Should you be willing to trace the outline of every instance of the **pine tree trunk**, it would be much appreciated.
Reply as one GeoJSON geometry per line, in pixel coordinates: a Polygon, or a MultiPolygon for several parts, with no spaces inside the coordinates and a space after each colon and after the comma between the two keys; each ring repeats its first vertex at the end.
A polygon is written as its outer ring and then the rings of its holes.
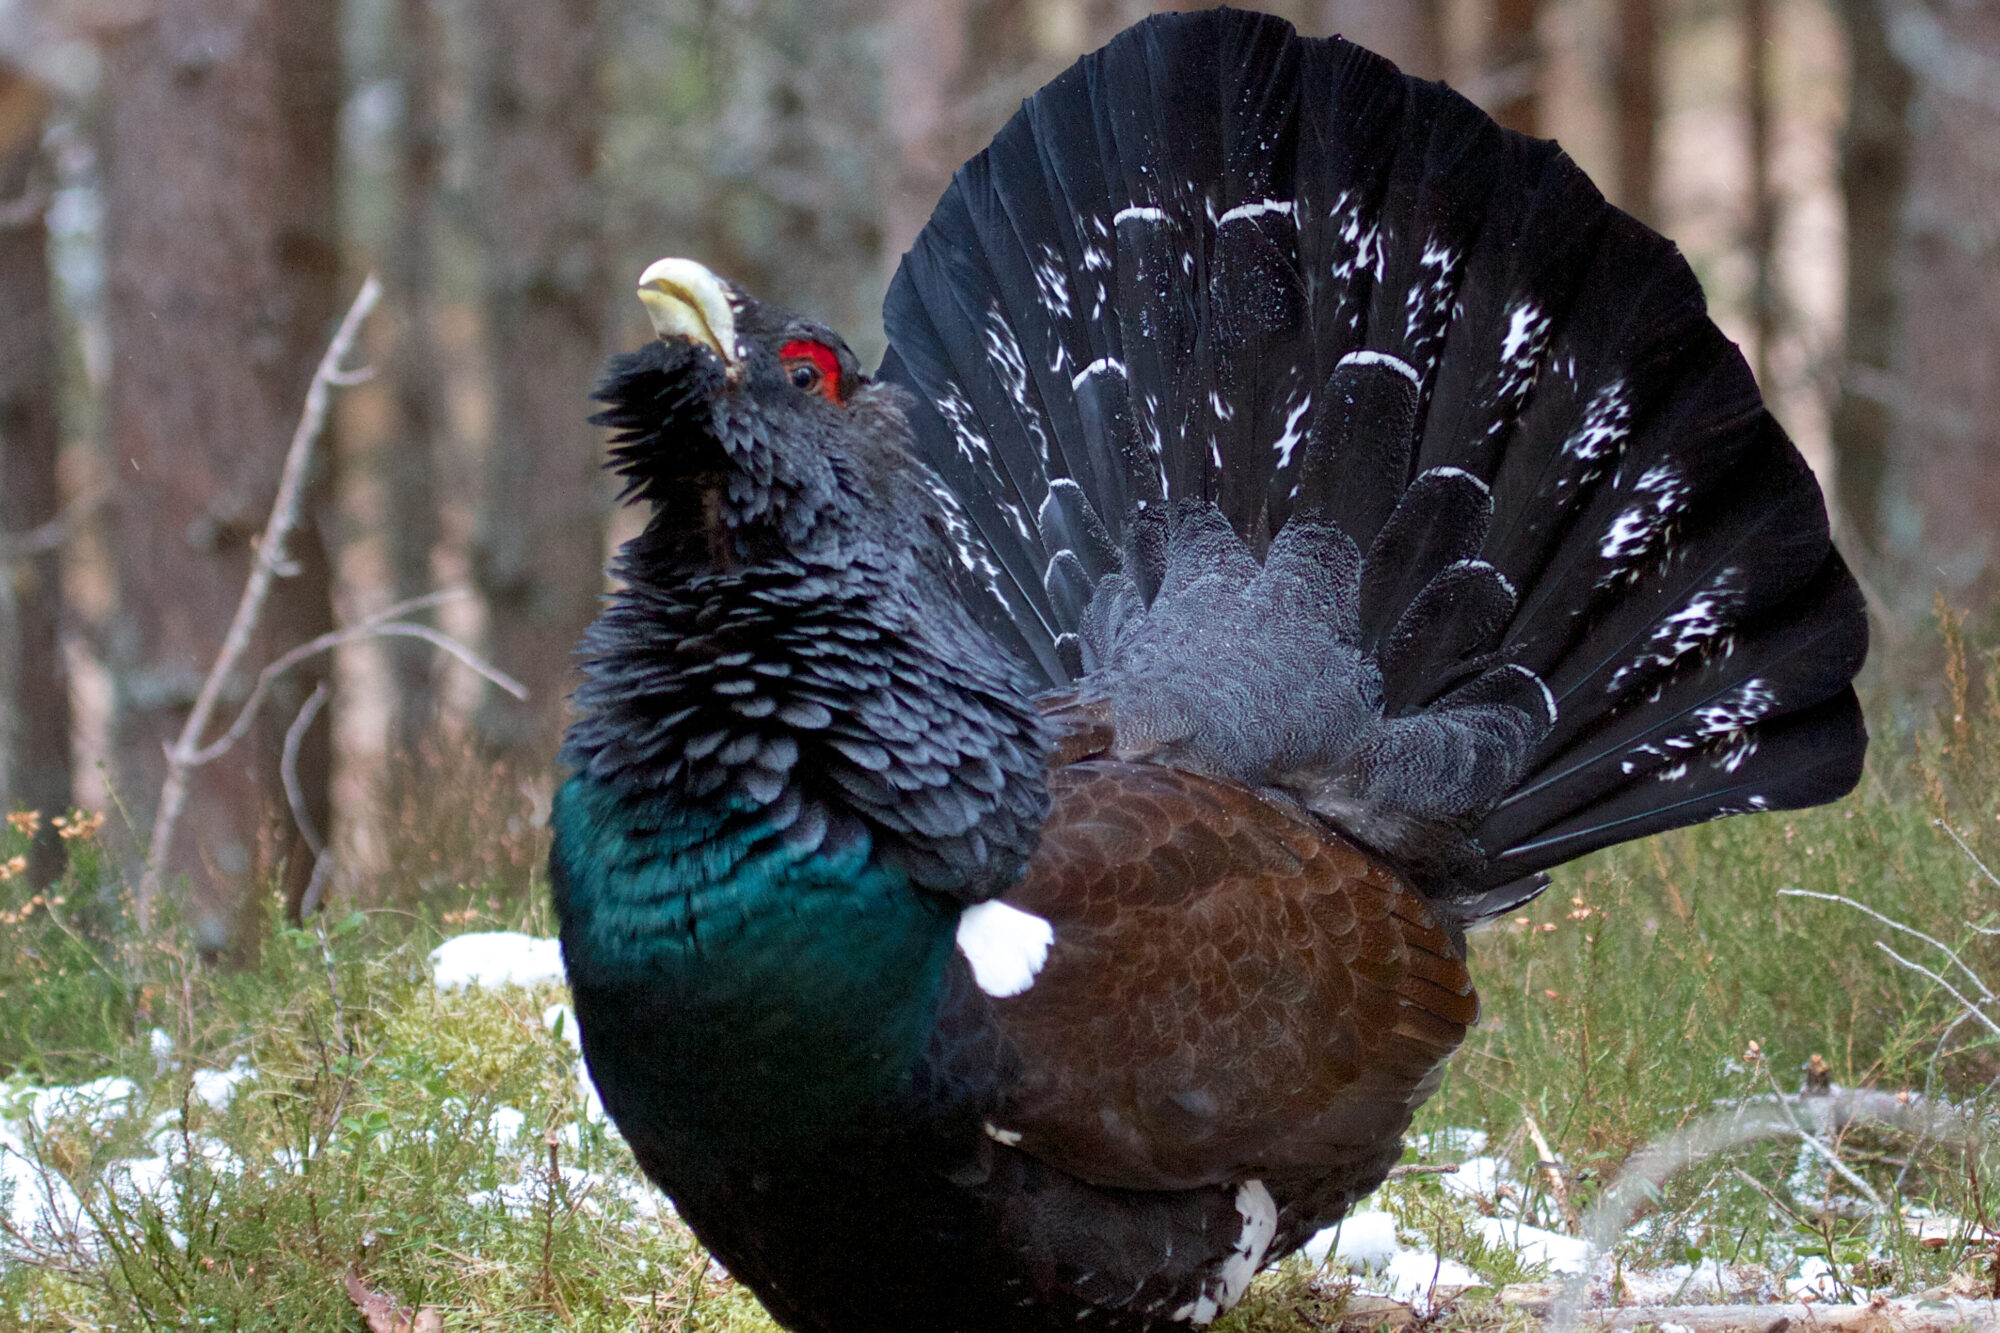
{"type": "Polygon", "coordinates": [[[1341,35],[1394,61],[1405,73],[1428,79],[1442,79],[1448,74],[1445,37],[1444,0],[1403,0],[1386,4],[1378,0],[1318,0],[1317,29],[1321,34],[1341,35]]]}
{"type": "Polygon", "coordinates": [[[1660,113],[1658,54],[1659,20],[1656,0],[1624,0],[1616,6],[1618,22],[1615,72],[1616,138],[1616,203],[1644,222],[1657,222],[1657,130],[1660,113]]]}
{"type": "MultiPolygon", "coordinates": [[[[48,194],[39,145],[45,101],[35,84],[0,67],[0,312],[0,476],[0,547],[41,528],[59,515],[58,459],[60,444],[55,318],[43,216],[48,194]]],[[[43,818],[30,855],[29,881],[37,889],[54,881],[64,868],[63,845],[51,820],[69,809],[72,799],[71,711],[67,676],[59,636],[63,597],[61,551],[50,546],[0,560],[0,687],[0,807],[39,810],[43,818]]]]}
{"type": "Polygon", "coordinates": [[[953,115],[966,73],[970,13],[966,0],[889,0],[886,28],[883,103],[894,112],[884,117],[891,169],[885,218],[885,262],[892,271],[921,230],[960,159],[953,115]]]}
{"type": "Polygon", "coordinates": [[[1492,0],[1487,72],[1495,87],[1489,111],[1500,124],[1527,134],[1541,134],[1539,84],[1542,61],[1538,29],[1541,7],[1540,0],[1492,0]]]}
{"type": "Polygon", "coordinates": [[[1897,285],[1899,241],[1909,177],[1911,76],[1890,47],[1886,18],[1887,0],[1841,0],[1840,15],[1846,32],[1850,76],[1847,122],[1842,145],[1841,175],[1846,227],[1846,283],[1843,366],[1831,430],[1840,518],[1867,551],[1881,554],[1883,488],[1896,422],[1884,388],[1895,368],[1901,324],[1897,285]]]}
{"type": "MultiPolygon", "coordinates": [[[[396,0],[395,20],[403,104],[395,174],[396,214],[385,276],[398,324],[391,371],[395,417],[383,463],[386,543],[392,600],[404,602],[433,590],[432,557],[439,535],[436,452],[446,427],[441,364],[434,330],[438,199],[443,142],[439,103],[443,42],[433,0],[396,0]]],[[[391,678],[389,745],[391,800],[396,802],[423,740],[436,721],[436,652],[429,645],[404,638],[386,641],[391,678]]]]}
{"type": "MultiPolygon", "coordinates": [[[[107,53],[105,79],[111,98],[106,183],[106,302],[113,365],[104,411],[119,486],[111,523],[119,600],[112,634],[116,794],[144,832],[164,774],[163,746],[173,737],[222,639],[246,579],[253,543],[271,504],[285,447],[338,302],[333,200],[339,81],[338,7],[324,0],[157,0],[148,22],[122,29],[107,53]]],[[[325,660],[288,679],[254,738],[195,775],[173,875],[191,876],[189,918],[206,950],[254,944],[247,917],[266,899],[258,886],[296,844],[278,773],[282,733],[325,660]]],[[[322,529],[332,498],[323,470],[289,550],[299,572],[279,585],[251,660],[259,663],[330,624],[330,579],[322,529]]],[[[309,809],[325,824],[328,749],[323,728],[300,765],[309,809]]],[[[287,888],[294,896],[310,868],[292,853],[287,888]]]]}
{"type": "MultiPolygon", "coordinates": [[[[339,242],[339,120],[343,94],[341,5],[335,0],[275,0],[278,31],[276,54],[284,180],[275,199],[283,302],[283,363],[291,377],[291,393],[282,403],[288,419],[299,411],[305,390],[344,309],[339,242]]],[[[334,629],[332,541],[337,526],[339,450],[331,422],[319,445],[322,464],[306,498],[300,528],[288,550],[299,569],[271,611],[273,637],[282,649],[334,629]]],[[[308,818],[322,837],[333,837],[333,711],[329,710],[306,732],[298,754],[298,778],[308,818]]],[[[259,741],[267,758],[281,755],[285,732],[318,685],[334,686],[333,657],[321,655],[289,674],[273,695],[259,741]]],[[[278,848],[284,859],[283,906],[287,920],[296,923],[313,868],[312,850],[288,810],[278,848]]],[[[286,434],[273,442],[281,452],[286,434]]]]}
{"type": "Polygon", "coordinates": [[[1898,376],[1883,388],[1901,408],[1896,457],[1918,523],[1898,522],[1896,538],[1915,559],[1923,593],[1940,584],[1957,605],[1986,610],[2000,600],[2000,469],[1995,469],[1995,423],[2000,421],[2000,375],[1994,371],[2000,340],[2000,225],[2000,108],[1992,91],[2000,85],[2000,5],[1988,3],[1941,6],[1888,6],[1891,47],[1916,77],[1911,115],[1909,196],[1903,219],[1901,298],[1909,315],[1897,335],[1898,376]]]}
{"type": "Polygon", "coordinates": [[[1766,395],[1773,394],[1772,355],[1779,334],[1781,315],[1776,252],[1778,209],[1771,173],[1773,115],[1769,69],[1773,35],[1771,0],[1742,0],[1742,90],[1749,175],[1749,219],[1745,238],[1752,262],[1751,321],[1754,341],[1753,358],[1758,383],[1766,395]]]}
{"type": "Polygon", "coordinates": [[[473,113],[480,146],[476,164],[493,408],[484,504],[475,551],[475,576],[489,611],[489,650],[496,663],[529,687],[527,704],[490,691],[476,719],[487,748],[545,768],[575,675],[573,648],[597,609],[609,491],[600,468],[602,446],[587,397],[605,354],[609,288],[596,165],[602,112],[597,89],[602,27],[597,0],[479,0],[470,11],[480,42],[473,113]]]}

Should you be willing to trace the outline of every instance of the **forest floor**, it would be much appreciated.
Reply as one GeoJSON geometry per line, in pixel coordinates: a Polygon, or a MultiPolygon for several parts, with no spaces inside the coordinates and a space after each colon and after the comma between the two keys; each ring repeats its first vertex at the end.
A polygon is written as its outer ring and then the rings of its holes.
{"type": "MultiPolygon", "coordinates": [[[[1416,1125],[1403,1174],[1303,1256],[1262,1277],[1220,1333],[1382,1326],[1499,1330],[1547,1325],[1571,1277],[1584,1292],[1589,1326],[1771,1327],[1804,1309],[1812,1324],[1933,1327],[1990,1325],[2000,1271],[2000,1146],[1992,1130],[2000,1055],[2000,770],[2000,682],[1952,646],[1952,702],[1934,725],[1878,742],[1858,793],[1824,810],[1725,821],[1602,853],[1565,869],[1535,905],[1472,938],[1484,1016],[1416,1125]],[[1619,1179],[1663,1141],[1671,1158],[1643,1184],[1619,1179]]],[[[105,861],[87,824],[77,831],[69,880],[37,897],[7,867],[25,847],[24,820],[0,832],[0,1329],[591,1330],[757,1333],[776,1328],[700,1249],[637,1172],[582,1076],[531,839],[516,839],[507,865],[331,912],[311,928],[275,930],[256,960],[231,969],[202,966],[171,931],[145,947],[90,939],[80,923],[105,861]]]]}

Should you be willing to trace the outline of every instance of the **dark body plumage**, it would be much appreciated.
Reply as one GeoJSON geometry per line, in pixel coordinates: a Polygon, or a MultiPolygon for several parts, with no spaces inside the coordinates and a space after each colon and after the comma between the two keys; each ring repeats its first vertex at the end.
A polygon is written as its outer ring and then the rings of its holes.
{"type": "Polygon", "coordinates": [[[1857,590],[1829,544],[1821,497],[1671,245],[1611,208],[1555,147],[1500,131],[1466,102],[1342,42],[1301,41],[1279,20],[1215,11],[1148,20],[1046,88],[956,180],[889,293],[890,356],[871,382],[836,337],[677,261],[642,283],[663,339],[615,362],[601,390],[618,468],[654,515],[616,565],[624,585],[592,632],[554,820],[553,880],[585,1051],[610,1114],[697,1233],[792,1328],[819,1330],[1151,1329],[1207,1321],[1252,1277],[1377,1186],[1476,1011],[1463,931],[1532,897],[1546,868],[1597,846],[1718,815],[1831,800],[1856,781],[1865,740],[1850,681],[1867,643],[1857,590]]]}

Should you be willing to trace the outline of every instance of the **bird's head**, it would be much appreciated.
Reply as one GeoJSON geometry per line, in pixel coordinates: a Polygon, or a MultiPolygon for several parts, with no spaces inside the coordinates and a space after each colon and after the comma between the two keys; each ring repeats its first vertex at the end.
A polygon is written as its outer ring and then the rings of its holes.
{"type": "Polygon", "coordinates": [[[824,325],[757,299],[692,259],[671,258],[655,262],[642,273],[637,293],[659,337],[640,350],[614,358],[596,396],[607,408],[594,420],[613,429],[612,467],[629,482],[625,494],[655,505],[655,529],[683,544],[684,555],[710,567],[840,550],[860,542],[909,549],[913,518],[928,515],[942,537],[946,525],[929,471],[914,457],[900,389],[871,381],[844,340],[824,325]]]}

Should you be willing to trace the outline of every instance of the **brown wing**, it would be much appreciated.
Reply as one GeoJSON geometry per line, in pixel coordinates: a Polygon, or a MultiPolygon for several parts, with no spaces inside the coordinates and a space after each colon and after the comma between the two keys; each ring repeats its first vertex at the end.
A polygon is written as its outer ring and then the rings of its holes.
{"type": "Polygon", "coordinates": [[[1238,1181],[1248,1175],[1314,1174],[1381,1154],[1432,1090],[1478,1009],[1461,948],[1419,896],[1353,845],[1243,787],[1164,767],[1097,759],[1052,772],[1053,808],[1026,877],[1005,900],[1052,923],[1055,944],[1030,990],[994,1003],[1001,1028],[1023,1057],[1024,1078],[995,1120],[995,1130],[1024,1150],[1097,1185],[1162,1190],[1238,1181]]]}

